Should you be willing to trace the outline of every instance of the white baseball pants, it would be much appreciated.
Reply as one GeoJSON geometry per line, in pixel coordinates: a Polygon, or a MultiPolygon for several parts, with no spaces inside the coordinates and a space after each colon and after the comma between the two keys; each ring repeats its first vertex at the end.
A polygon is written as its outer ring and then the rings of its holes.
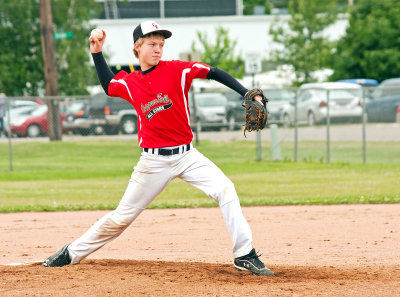
{"type": "Polygon", "coordinates": [[[202,191],[215,200],[219,205],[233,243],[233,254],[235,258],[248,254],[252,248],[252,235],[251,230],[242,212],[237,194],[233,184],[217,166],[194,148],[186,152],[169,156],[164,156],[143,152],[138,163],[135,168],[125,192],[117,208],[104,216],[98,221],[85,233],[69,245],[68,250],[72,259],[71,264],[76,264],[93,252],[120,235],[174,178],[180,178],[202,191]]]}

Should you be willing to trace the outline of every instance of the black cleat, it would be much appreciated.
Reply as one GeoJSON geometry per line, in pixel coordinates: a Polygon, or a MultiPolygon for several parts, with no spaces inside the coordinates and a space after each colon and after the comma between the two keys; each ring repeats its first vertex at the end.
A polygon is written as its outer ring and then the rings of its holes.
{"type": "Polygon", "coordinates": [[[71,258],[69,254],[68,249],[69,243],[62,248],[54,254],[46,259],[43,263],[42,265],[46,267],[59,267],[67,265],[71,263],[71,258]]]}
{"type": "Polygon", "coordinates": [[[234,261],[234,267],[238,270],[246,270],[251,272],[255,275],[274,275],[274,273],[261,262],[254,248],[253,248],[249,254],[244,256],[235,258],[234,261]]]}

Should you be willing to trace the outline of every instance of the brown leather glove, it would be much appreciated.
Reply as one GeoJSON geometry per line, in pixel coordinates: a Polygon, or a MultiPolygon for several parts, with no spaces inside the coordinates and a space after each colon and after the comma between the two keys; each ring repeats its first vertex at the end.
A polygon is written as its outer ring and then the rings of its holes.
{"type": "Polygon", "coordinates": [[[244,132],[246,138],[246,130],[250,132],[253,131],[257,131],[263,129],[266,125],[268,121],[268,113],[267,106],[268,100],[261,89],[252,89],[245,94],[243,105],[244,105],[246,114],[246,120],[244,132]],[[253,98],[259,94],[262,98],[262,102],[264,105],[261,104],[253,98]]]}

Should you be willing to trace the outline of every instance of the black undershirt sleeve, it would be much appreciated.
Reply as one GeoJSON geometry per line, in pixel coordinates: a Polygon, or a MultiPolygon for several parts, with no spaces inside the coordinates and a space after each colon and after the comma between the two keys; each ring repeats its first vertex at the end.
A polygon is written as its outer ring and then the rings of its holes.
{"type": "Polygon", "coordinates": [[[111,70],[107,64],[101,51],[98,53],[93,53],[92,56],[95,66],[99,80],[106,94],[108,95],[108,87],[110,82],[113,78],[115,75],[111,70]]]}
{"type": "Polygon", "coordinates": [[[221,83],[235,91],[241,95],[244,96],[248,90],[242,85],[234,78],[228,73],[216,67],[211,67],[209,72],[207,75],[207,79],[212,79],[221,83]]]}

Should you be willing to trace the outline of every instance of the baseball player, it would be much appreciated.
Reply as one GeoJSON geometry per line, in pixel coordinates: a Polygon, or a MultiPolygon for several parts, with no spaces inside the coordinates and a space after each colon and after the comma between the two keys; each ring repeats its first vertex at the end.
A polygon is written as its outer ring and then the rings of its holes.
{"type": "MultiPolygon", "coordinates": [[[[233,244],[234,267],[239,270],[247,270],[256,275],[273,275],[272,271],[263,264],[252,246],[252,235],[250,227],[243,215],[237,193],[233,184],[217,166],[193,147],[192,142],[193,135],[190,125],[190,116],[188,94],[193,79],[213,79],[244,95],[248,90],[229,74],[215,67],[211,67],[201,62],[189,62],[176,60],[166,61],[161,60],[166,39],[170,38],[172,33],[153,21],[144,21],[133,30],[134,54],[139,60],[141,70],[128,73],[121,71],[115,75],[108,66],[102,54],[102,49],[106,36],[105,31],[101,40],[94,36],[89,37],[90,49],[101,85],[109,96],[121,97],[131,103],[138,113],[138,143],[142,150],[141,156],[132,174],[126,190],[117,208],[100,219],[79,238],[62,248],[44,261],[43,266],[50,267],[77,264],[83,259],[120,235],[174,178],[179,178],[199,189],[217,202],[227,225],[233,244]]],[[[255,99],[261,102],[261,95],[255,99]]]]}

